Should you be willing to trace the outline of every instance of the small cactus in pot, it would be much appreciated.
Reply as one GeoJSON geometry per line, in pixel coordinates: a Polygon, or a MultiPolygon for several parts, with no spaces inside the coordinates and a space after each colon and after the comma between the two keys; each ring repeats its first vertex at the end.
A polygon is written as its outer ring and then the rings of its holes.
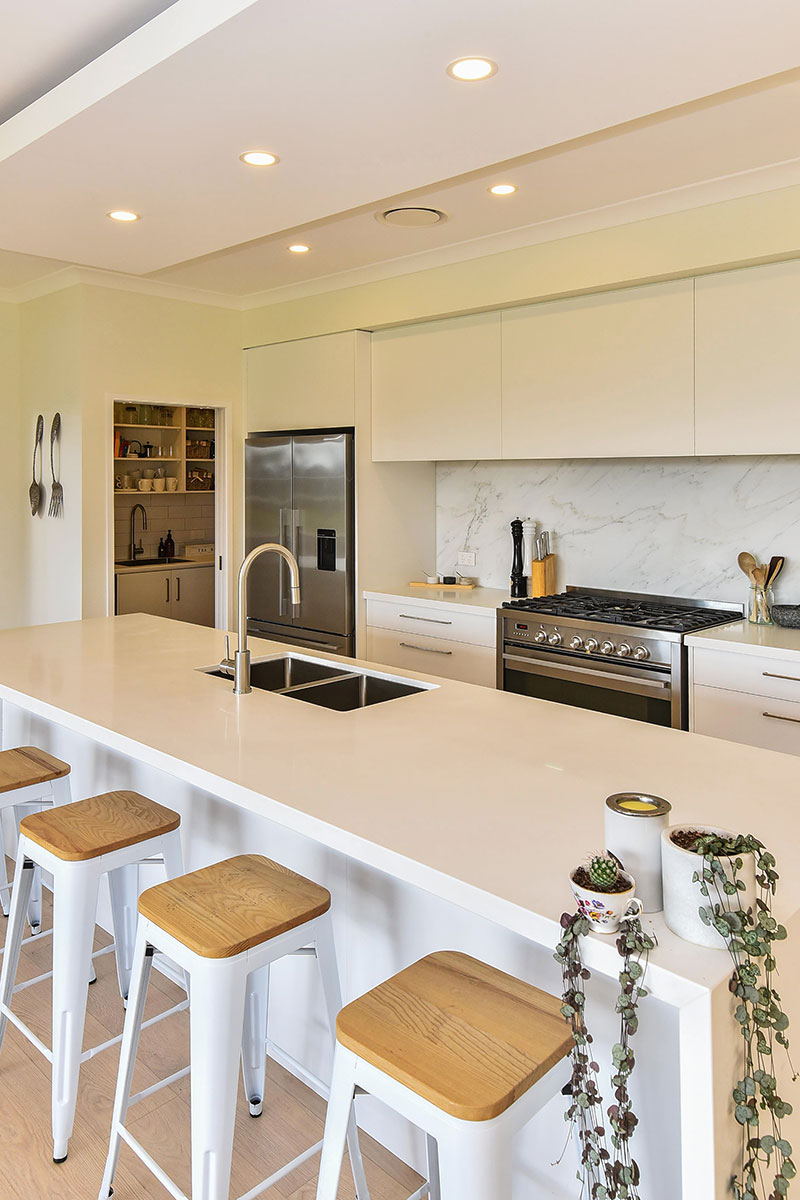
{"type": "Polygon", "coordinates": [[[619,867],[615,859],[606,854],[596,854],[589,860],[587,868],[592,886],[599,892],[609,892],[619,880],[619,867]]]}
{"type": "Polygon", "coordinates": [[[570,885],[580,914],[587,919],[591,928],[596,932],[607,933],[616,932],[622,920],[641,913],[641,903],[634,898],[635,881],[614,856],[607,853],[599,853],[590,856],[570,873],[570,885]]]}

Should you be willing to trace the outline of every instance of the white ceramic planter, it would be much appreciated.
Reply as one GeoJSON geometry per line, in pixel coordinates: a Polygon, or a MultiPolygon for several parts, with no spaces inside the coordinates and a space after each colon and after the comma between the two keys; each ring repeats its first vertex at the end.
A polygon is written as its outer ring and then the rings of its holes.
{"type": "MultiPolygon", "coordinates": [[[[665,921],[672,931],[689,942],[716,949],[725,949],[725,940],[714,927],[705,925],[699,916],[698,909],[713,902],[714,896],[702,897],[699,883],[692,881],[694,873],[703,869],[704,861],[702,856],[677,846],[671,839],[671,833],[679,829],[696,830],[732,838],[736,836],[732,831],[692,822],[666,828],[662,833],[662,869],[665,921]]],[[[752,854],[742,855],[743,865],[738,878],[746,884],[745,891],[738,892],[738,906],[745,910],[755,904],[755,862],[752,854]]],[[[732,879],[728,866],[723,865],[727,876],[732,879]]]]}

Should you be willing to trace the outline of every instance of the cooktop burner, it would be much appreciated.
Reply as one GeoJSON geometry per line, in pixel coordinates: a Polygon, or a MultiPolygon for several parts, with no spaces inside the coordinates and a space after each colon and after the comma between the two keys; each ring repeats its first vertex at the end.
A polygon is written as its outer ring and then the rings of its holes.
{"type": "Polygon", "coordinates": [[[711,627],[740,618],[740,614],[734,611],[701,607],[658,599],[627,598],[623,596],[575,591],[539,598],[505,601],[502,607],[566,619],[570,618],[685,634],[711,627]]]}

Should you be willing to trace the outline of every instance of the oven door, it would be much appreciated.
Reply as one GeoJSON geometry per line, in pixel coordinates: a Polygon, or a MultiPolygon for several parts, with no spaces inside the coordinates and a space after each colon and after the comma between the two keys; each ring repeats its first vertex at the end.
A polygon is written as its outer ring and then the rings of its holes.
{"type": "MultiPolygon", "coordinates": [[[[645,666],[629,669],[623,664],[613,661],[605,662],[602,668],[586,665],[587,657],[560,652],[543,652],[505,642],[502,656],[503,690],[542,699],[664,726],[673,724],[671,674],[668,668],[645,666]]],[[[680,715],[676,713],[674,719],[680,728],[680,715]]]]}

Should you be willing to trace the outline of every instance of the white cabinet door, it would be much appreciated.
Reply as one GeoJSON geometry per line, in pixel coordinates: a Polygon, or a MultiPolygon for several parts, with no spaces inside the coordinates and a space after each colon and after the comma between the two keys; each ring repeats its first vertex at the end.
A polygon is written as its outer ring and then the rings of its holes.
{"type": "Polygon", "coordinates": [[[696,451],[697,455],[788,454],[800,452],[800,337],[797,330],[800,307],[800,262],[794,261],[705,276],[696,280],[696,451]]]}
{"type": "Polygon", "coordinates": [[[199,625],[214,626],[215,622],[214,569],[213,566],[172,571],[172,618],[199,625]]]}
{"type": "Polygon", "coordinates": [[[800,703],[732,691],[696,684],[692,690],[692,732],[800,756],[800,703]]]}
{"type": "Polygon", "coordinates": [[[504,458],[542,458],[672,456],[693,454],[693,281],[682,280],[506,310],[503,314],[503,423],[502,452],[504,458]]]}
{"type": "Polygon", "coordinates": [[[500,457],[501,319],[497,312],[424,323],[375,333],[372,339],[372,461],[419,460],[455,460],[500,457]]]}
{"type": "Polygon", "coordinates": [[[145,613],[166,617],[172,616],[171,606],[172,590],[169,571],[144,571],[116,574],[116,614],[145,613]]]}
{"type": "Polygon", "coordinates": [[[490,687],[496,687],[496,657],[493,649],[483,646],[449,641],[420,634],[404,634],[377,628],[367,627],[367,657],[369,661],[427,675],[438,676],[490,687]]]}
{"type": "Polygon", "coordinates": [[[356,332],[347,332],[252,348],[245,351],[247,432],[290,429],[330,428],[355,425],[355,373],[356,332]]]}

